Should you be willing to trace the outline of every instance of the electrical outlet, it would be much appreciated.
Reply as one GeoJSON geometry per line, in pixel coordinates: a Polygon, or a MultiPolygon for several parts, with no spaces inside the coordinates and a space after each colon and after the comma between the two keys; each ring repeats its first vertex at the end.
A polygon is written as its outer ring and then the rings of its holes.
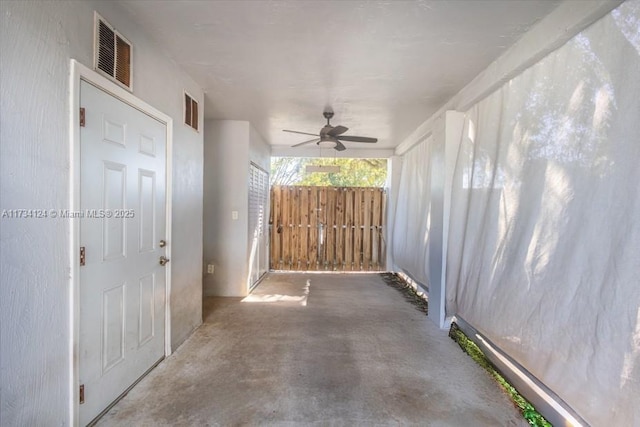
{"type": "Polygon", "coordinates": [[[214,265],[212,264],[208,264],[207,267],[207,274],[213,274],[214,272],[214,265]]]}
{"type": "Polygon", "coordinates": [[[232,220],[238,220],[238,211],[232,211],[232,220]]]}

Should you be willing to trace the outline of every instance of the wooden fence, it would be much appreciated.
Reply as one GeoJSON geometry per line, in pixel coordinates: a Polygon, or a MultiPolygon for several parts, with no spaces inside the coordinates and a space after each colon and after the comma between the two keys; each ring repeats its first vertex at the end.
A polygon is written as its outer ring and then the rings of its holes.
{"type": "Polygon", "coordinates": [[[386,195],[384,189],[378,188],[310,187],[298,186],[272,186],[271,193],[270,233],[271,237],[270,254],[270,266],[272,270],[381,271],[385,269],[386,245],[384,238],[384,231],[386,204],[386,195]]]}

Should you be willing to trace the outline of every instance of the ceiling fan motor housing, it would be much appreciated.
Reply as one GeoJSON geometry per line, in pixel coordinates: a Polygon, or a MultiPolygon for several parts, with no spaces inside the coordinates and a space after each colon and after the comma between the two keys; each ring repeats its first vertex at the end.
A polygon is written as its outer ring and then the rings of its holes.
{"type": "Polygon", "coordinates": [[[335,138],[332,138],[328,133],[334,127],[330,125],[330,119],[334,116],[334,112],[330,111],[325,111],[324,113],[323,111],[323,116],[327,119],[327,123],[320,131],[319,135],[321,139],[321,141],[335,141],[335,138]]]}
{"type": "Polygon", "coordinates": [[[319,134],[321,138],[328,137],[329,137],[328,133],[333,127],[329,125],[326,125],[321,129],[319,134]]]}

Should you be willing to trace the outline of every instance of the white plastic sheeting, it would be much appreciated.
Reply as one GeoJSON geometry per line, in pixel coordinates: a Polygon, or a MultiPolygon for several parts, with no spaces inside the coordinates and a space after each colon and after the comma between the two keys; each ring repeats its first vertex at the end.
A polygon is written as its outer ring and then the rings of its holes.
{"type": "MultiPolygon", "coordinates": [[[[455,168],[447,257],[447,315],[459,314],[565,400],[582,417],[593,426],[640,426],[640,2],[630,0],[468,111],[465,133],[455,168]]],[[[415,218],[404,235],[421,238],[425,227],[415,218]]],[[[406,197],[411,200],[428,192],[412,181],[406,197]]],[[[410,241],[400,254],[421,258],[420,250],[410,241]]],[[[419,174],[407,170],[410,179],[419,179],[419,174]]],[[[410,152],[408,167],[416,162],[410,152]]]]}
{"type": "Polygon", "coordinates": [[[424,286],[428,285],[429,265],[430,211],[431,189],[431,137],[416,146],[404,155],[398,195],[398,199],[393,234],[393,256],[394,264],[424,286]]]}
{"type": "MultiPolygon", "coordinates": [[[[625,3],[467,111],[464,130],[453,172],[453,186],[444,189],[451,194],[451,202],[446,255],[446,315],[459,315],[550,388],[592,426],[640,426],[640,200],[640,0],[625,3]]],[[[404,154],[394,225],[393,260],[396,266],[423,284],[431,284],[429,253],[439,247],[433,240],[434,214],[440,188],[432,176],[443,169],[431,138],[404,154]]]]}

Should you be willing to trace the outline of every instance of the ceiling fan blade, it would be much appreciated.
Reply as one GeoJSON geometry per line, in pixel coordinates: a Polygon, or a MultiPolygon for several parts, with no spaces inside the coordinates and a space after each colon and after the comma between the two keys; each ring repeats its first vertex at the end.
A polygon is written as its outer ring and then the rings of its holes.
{"type": "Polygon", "coordinates": [[[299,143],[291,146],[292,147],[296,147],[300,146],[314,142],[318,142],[319,140],[320,139],[316,137],[316,138],[299,143]]]}
{"type": "Polygon", "coordinates": [[[348,129],[349,128],[340,125],[339,126],[333,127],[327,134],[330,136],[334,136],[334,137],[343,133],[347,131],[348,129]]]}
{"type": "Polygon", "coordinates": [[[339,151],[343,151],[347,148],[339,141],[336,141],[336,146],[334,148],[335,150],[339,151]]]}
{"type": "Polygon", "coordinates": [[[345,141],[359,142],[368,143],[375,143],[377,142],[377,138],[364,137],[356,136],[336,136],[337,139],[345,141]]]}
{"type": "Polygon", "coordinates": [[[297,131],[291,130],[283,130],[283,132],[295,133],[300,134],[316,136],[319,136],[316,134],[310,133],[297,131]]]}

